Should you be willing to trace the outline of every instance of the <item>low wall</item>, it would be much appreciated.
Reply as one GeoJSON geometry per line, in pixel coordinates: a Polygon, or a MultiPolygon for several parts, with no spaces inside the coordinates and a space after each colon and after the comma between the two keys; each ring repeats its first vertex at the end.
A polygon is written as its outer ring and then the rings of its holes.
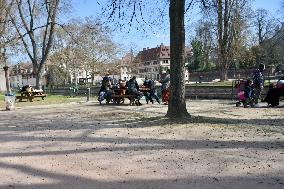
{"type": "MultiPolygon", "coordinates": [[[[199,82],[199,78],[201,75],[201,80],[204,82],[212,81],[212,80],[221,78],[220,77],[220,75],[219,71],[211,71],[207,72],[193,72],[189,74],[189,79],[190,81],[199,82]]],[[[246,69],[229,69],[228,72],[228,78],[233,79],[237,79],[239,74],[240,78],[251,78],[254,70],[256,69],[254,68],[248,68],[246,69]]],[[[271,76],[274,75],[274,71],[273,67],[270,67],[268,65],[264,72],[265,77],[271,76]]]]}

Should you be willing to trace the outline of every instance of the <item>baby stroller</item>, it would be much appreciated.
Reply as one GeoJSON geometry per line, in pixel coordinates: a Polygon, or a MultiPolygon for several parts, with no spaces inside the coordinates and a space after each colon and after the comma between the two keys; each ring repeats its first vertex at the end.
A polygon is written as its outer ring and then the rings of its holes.
{"type": "Polygon", "coordinates": [[[238,80],[235,86],[238,98],[238,101],[236,103],[236,107],[239,107],[242,103],[244,107],[247,108],[249,104],[252,108],[253,106],[253,88],[251,86],[251,81],[249,80],[238,80]]]}

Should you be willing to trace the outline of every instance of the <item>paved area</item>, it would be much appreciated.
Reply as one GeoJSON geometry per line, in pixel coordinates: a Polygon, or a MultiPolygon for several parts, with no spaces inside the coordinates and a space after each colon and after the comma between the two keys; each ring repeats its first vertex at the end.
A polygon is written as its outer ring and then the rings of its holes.
{"type": "Polygon", "coordinates": [[[275,189],[284,188],[284,128],[284,111],[283,101],[279,108],[237,108],[230,101],[193,101],[188,103],[188,109],[192,116],[192,118],[173,122],[164,117],[167,107],[162,105],[124,106],[99,105],[95,103],[69,104],[54,105],[19,108],[12,112],[0,111],[0,189],[8,189],[12,188],[23,189],[92,189],[96,188],[119,189],[153,189],[181,189],[185,188],[192,189],[240,189],[275,189]]]}

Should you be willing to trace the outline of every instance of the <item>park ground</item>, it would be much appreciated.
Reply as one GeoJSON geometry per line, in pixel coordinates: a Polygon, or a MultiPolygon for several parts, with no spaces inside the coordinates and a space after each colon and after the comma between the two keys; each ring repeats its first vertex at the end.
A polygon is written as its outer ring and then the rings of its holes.
{"type": "Polygon", "coordinates": [[[237,107],[230,101],[199,101],[188,101],[188,109],[192,118],[176,121],[171,121],[164,117],[168,107],[162,105],[124,106],[100,105],[96,102],[85,103],[81,102],[63,103],[50,105],[18,106],[15,111],[0,111],[0,189],[58,189],[153,189],[275,189],[284,188],[284,102],[277,108],[247,108],[237,107]]]}

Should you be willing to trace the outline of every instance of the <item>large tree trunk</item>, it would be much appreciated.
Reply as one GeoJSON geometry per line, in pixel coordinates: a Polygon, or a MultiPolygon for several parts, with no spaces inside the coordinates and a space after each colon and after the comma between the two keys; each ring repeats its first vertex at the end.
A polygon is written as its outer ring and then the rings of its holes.
{"type": "Polygon", "coordinates": [[[35,77],[36,81],[36,85],[35,88],[37,89],[41,89],[42,87],[42,74],[41,74],[42,72],[40,67],[39,67],[37,62],[34,62],[33,65],[33,70],[35,77]]]}
{"type": "Polygon", "coordinates": [[[35,88],[38,89],[42,89],[42,75],[39,73],[38,73],[35,75],[36,79],[36,84],[35,88]]]}
{"type": "Polygon", "coordinates": [[[223,67],[227,65],[225,63],[221,63],[221,67],[219,68],[220,74],[220,81],[224,81],[228,80],[228,68],[227,67],[223,67]]]}
{"type": "Polygon", "coordinates": [[[170,66],[171,74],[170,83],[171,81],[170,95],[170,99],[168,109],[167,116],[171,118],[177,118],[188,117],[189,115],[186,108],[185,95],[185,77],[184,79],[185,73],[185,39],[184,20],[185,4],[185,0],[170,0],[170,6],[169,10],[170,14],[170,42],[171,50],[170,48],[171,61],[170,66]]]}

